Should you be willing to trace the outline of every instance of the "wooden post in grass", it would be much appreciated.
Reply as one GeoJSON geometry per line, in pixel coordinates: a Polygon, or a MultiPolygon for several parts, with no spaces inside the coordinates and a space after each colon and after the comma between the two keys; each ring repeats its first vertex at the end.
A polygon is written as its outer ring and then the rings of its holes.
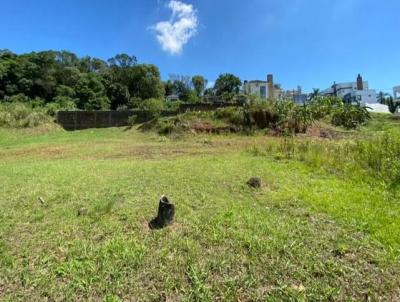
{"type": "Polygon", "coordinates": [[[148,226],[152,229],[160,229],[165,227],[173,223],[174,218],[175,214],[175,206],[171,203],[170,202],[166,196],[162,196],[160,199],[157,217],[150,221],[148,226]]]}

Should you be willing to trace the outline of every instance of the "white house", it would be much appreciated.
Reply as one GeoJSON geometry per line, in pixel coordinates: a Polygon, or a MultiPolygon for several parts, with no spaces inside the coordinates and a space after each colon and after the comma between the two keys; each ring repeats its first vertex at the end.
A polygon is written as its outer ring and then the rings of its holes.
{"type": "Polygon", "coordinates": [[[177,95],[173,95],[175,94],[166,96],[165,100],[168,102],[179,101],[179,96],[177,95]]]}
{"type": "Polygon", "coordinates": [[[263,99],[267,99],[267,86],[268,86],[266,81],[257,80],[254,80],[250,81],[245,81],[244,83],[244,87],[243,87],[245,94],[251,95],[255,95],[263,99]]]}
{"type": "Polygon", "coordinates": [[[395,86],[393,89],[393,93],[394,99],[399,100],[400,100],[400,86],[395,86]]]}
{"type": "Polygon", "coordinates": [[[359,74],[356,82],[334,83],[331,88],[322,91],[322,95],[334,95],[342,98],[345,102],[350,103],[358,103],[362,105],[372,104],[373,103],[377,103],[377,94],[375,90],[368,87],[368,82],[364,81],[359,74]]]}
{"type": "Polygon", "coordinates": [[[267,81],[257,80],[248,81],[244,81],[243,89],[245,94],[251,95],[255,95],[261,98],[262,99],[278,99],[282,98],[282,94],[283,92],[280,85],[278,84],[274,84],[273,80],[273,76],[274,75],[271,74],[267,75],[267,81]]]}

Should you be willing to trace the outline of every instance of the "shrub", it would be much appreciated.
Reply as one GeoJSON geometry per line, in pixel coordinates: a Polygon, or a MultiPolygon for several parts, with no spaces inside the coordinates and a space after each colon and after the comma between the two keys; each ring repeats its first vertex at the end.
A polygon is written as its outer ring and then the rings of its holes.
{"type": "Polygon", "coordinates": [[[0,105],[0,127],[18,128],[35,127],[50,120],[49,116],[45,113],[43,109],[33,108],[28,104],[22,103],[5,103],[0,105]]]}
{"type": "Polygon", "coordinates": [[[260,129],[271,128],[276,128],[280,120],[280,118],[278,114],[273,110],[268,109],[250,108],[250,109],[246,115],[247,116],[246,123],[250,126],[254,125],[256,127],[260,129]]]}
{"type": "Polygon", "coordinates": [[[312,114],[313,118],[313,119],[318,120],[323,118],[331,114],[336,107],[342,106],[343,102],[340,98],[333,96],[324,97],[322,96],[317,96],[312,99],[308,105],[312,114]]]}
{"type": "Polygon", "coordinates": [[[52,103],[50,103],[46,104],[45,108],[45,112],[49,115],[51,116],[55,116],[56,115],[58,111],[72,111],[77,110],[76,104],[75,100],[69,97],[63,96],[58,96],[54,98],[52,103]]]}
{"type": "Polygon", "coordinates": [[[152,118],[159,117],[162,111],[166,109],[166,104],[164,100],[151,98],[153,99],[149,99],[141,101],[137,103],[138,109],[145,111],[147,111],[152,118]]]}
{"type": "Polygon", "coordinates": [[[358,105],[344,104],[340,104],[342,105],[336,107],[333,111],[331,121],[333,125],[338,126],[342,126],[348,129],[354,129],[363,124],[370,119],[370,115],[366,107],[358,105]]]}
{"type": "Polygon", "coordinates": [[[291,108],[287,115],[286,125],[285,129],[291,133],[305,133],[308,127],[312,125],[314,123],[314,119],[311,111],[308,105],[295,105],[295,106],[291,108]]]}
{"type": "Polygon", "coordinates": [[[134,106],[138,112],[138,114],[136,114],[130,117],[128,121],[128,124],[132,126],[133,125],[141,122],[145,122],[154,119],[158,119],[161,115],[161,114],[166,108],[167,107],[165,101],[158,99],[156,99],[152,98],[154,99],[140,100],[135,100],[134,106]]]}
{"type": "Polygon", "coordinates": [[[260,110],[254,112],[253,115],[254,118],[258,127],[267,127],[275,129],[282,133],[301,133],[305,132],[310,125],[314,122],[313,116],[309,106],[307,105],[298,105],[291,101],[277,101],[269,103],[266,109],[260,110]]]}
{"type": "Polygon", "coordinates": [[[31,100],[27,96],[21,93],[20,94],[9,96],[11,97],[6,97],[6,102],[13,103],[27,103],[31,100]]]}
{"type": "Polygon", "coordinates": [[[122,105],[117,105],[119,106],[115,109],[118,111],[125,111],[129,110],[128,105],[124,104],[122,105]]]}
{"type": "Polygon", "coordinates": [[[185,103],[182,101],[169,101],[171,102],[166,102],[166,108],[169,110],[174,111],[178,111],[181,105],[185,103]]]}
{"type": "Polygon", "coordinates": [[[157,131],[158,134],[163,135],[169,135],[173,133],[179,133],[184,131],[185,129],[185,123],[183,119],[178,115],[179,116],[160,119],[153,119],[150,121],[145,123],[141,126],[141,130],[144,131],[153,130],[157,131]]]}
{"type": "Polygon", "coordinates": [[[109,110],[110,108],[110,100],[105,96],[94,96],[93,98],[89,98],[85,104],[84,105],[84,109],[87,110],[109,110]]]}
{"type": "Polygon", "coordinates": [[[246,126],[245,113],[243,109],[244,108],[228,107],[226,108],[220,108],[215,111],[214,116],[217,119],[221,119],[226,121],[227,122],[237,126],[246,126]]]}

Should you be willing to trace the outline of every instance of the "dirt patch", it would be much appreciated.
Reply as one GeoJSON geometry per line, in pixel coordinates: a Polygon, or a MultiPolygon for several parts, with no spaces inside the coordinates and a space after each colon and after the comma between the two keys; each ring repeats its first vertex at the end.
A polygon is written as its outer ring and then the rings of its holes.
{"type": "MultiPolygon", "coordinates": [[[[140,224],[140,230],[144,233],[148,233],[158,231],[156,230],[151,230],[151,228],[149,226],[149,221],[143,220],[140,224]]],[[[183,229],[183,225],[180,223],[175,221],[174,223],[162,229],[168,230],[166,229],[168,229],[175,232],[179,231],[183,229]]]]}
{"type": "Polygon", "coordinates": [[[335,130],[335,129],[330,128],[326,127],[314,126],[309,128],[308,128],[306,132],[306,136],[315,138],[328,139],[339,139],[344,137],[344,134],[335,130]]]}
{"type": "Polygon", "coordinates": [[[62,158],[65,150],[65,147],[60,146],[58,147],[38,147],[30,148],[15,150],[13,151],[9,150],[6,152],[0,152],[0,156],[4,159],[11,158],[21,158],[25,157],[38,156],[51,159],[60,158],[62,158]]]}
{"type": "Polygon", "coordinates": [[[204,122],[195,122],[190,125],[190,129],[197,133],[212,133],[212,132],[214,128],[210,123],[204,122]]]}

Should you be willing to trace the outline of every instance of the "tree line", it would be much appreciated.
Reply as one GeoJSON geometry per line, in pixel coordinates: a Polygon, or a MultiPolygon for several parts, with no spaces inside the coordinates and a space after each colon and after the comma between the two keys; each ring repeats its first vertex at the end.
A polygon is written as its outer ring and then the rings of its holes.
{"type": "Polygon", "coordinates": [[[69,51],[49,51],[33,52],[19,55],[7,50],[0,50],[0,102],[21,102],[40,105],[53,104],[59,108],[68,109],[81,109],[85,110],[128,109],[140,107],[140,104],[147,100],[152,99],[164,100],[167,95],[176,95],[181,101],[193,103],[203,101],[207,96],[214,95],[228,100],[238,93],[242,84],[239,78],[231,74],[221,74],[212,88],[207,88],[207,81],[203,76],[183,77],[176,76],[166,81],[162,81],[158,67],[152,64],[140,64],[135,56],[124,54],[119,54],[105,61],[101,59],[88,56],[80,57],[69,51]]]}

